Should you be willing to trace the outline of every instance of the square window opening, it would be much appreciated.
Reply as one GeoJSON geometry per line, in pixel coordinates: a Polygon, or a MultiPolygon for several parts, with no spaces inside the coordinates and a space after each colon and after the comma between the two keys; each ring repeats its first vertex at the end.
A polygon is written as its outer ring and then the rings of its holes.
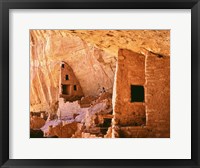
{"type": "Polygon", "coordinates": [[[144,102],[144,87],[140,85],[131,85],[131,102],[144,102]]]}

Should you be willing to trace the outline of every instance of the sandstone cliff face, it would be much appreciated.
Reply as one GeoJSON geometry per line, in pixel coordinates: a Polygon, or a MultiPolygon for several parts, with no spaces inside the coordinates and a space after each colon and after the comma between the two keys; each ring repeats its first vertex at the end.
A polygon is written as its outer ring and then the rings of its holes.
{"type": "Polygon", "coordinates": [[[131,50],[138,53],[141,53],[141,49],[145,48],[146,49],[155,53],[168,56],[170,55],[170,31],[168,30],[91,30],[87,31],[81,30],[75,30],[67,31],[67,30],[64,32],[68,32],[74,35],[76,35],[83,39],[85,41],[94,44],[105,51],[106,51],[117,56],[118,52],[120,48],[131,50]]]}
{"type": "Polygon", "coordinates": [[[136,52],[141,53],[144,49],[161,55],[170,56],[169,46],[170,44],[169,40],[170,36],[169,31],[144,30],[132,31],[126,30],[128,31],[115,30],[111,31],[107,30],[92,30],[88,31],[80,30],[31,30],[30,33],[30,99],[31,111],[46,111],[52,113],[56,113],[58,107],[59,91],[60,63],[63,61],[67,63],[73,70],[75,75],[79,81],[85,96],[93,95],[92,96],[98,95],[102,86],[109,92],[112,93],[113,87],[116,64],[118,57],[118,50],[121,48],[129,49],[136,52]]]}
{"type": "Polygon", "coordinates": [[[43,34],[42,31],[31,31],[31,41],[30,58],[31,62],[30,66],[30,79],[31,87],[30,91],[31,107],[31,111],[41,111],[56,112],[56,102],[58,101],[59,91],[60,64],[61,61],[66,61],[73,70],[75,75],[79,81],[85,96],[90,95],[94,95],[98,94],[101,88],[99,87],[104,87],[107,91],[112,92],[113,79],[115,70],[115,56],[107,53],[91,44],[88,44],[82,40],[78,37],[67,34],[64,36],[58,32],[58,33],[53,34],[49,31],[43,34]]]}

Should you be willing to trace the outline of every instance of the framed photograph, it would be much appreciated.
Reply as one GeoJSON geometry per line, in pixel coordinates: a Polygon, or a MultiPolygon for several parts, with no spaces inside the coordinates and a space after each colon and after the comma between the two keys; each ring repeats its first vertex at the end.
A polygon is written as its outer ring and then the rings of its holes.
{"type": "Polygon", "coordinates": [[[129,167],[175,166],[184,167],[200,167],[200,132],[200,121],[198,105],[199,96],[198,85],[199,79],[198,75],[199,55],[199,16],[200,4],[199,0],[163,1],[152,0],[148,1],[139,0],[117,1],[75,1],[65,0],[61,1],[47,0],[1,0],[1,15],[0,24],[2,38],[0,46],[1,56],[1,76],[0,113],[1,125],[0,129],[1,141],[0,167],[129,167]]]}

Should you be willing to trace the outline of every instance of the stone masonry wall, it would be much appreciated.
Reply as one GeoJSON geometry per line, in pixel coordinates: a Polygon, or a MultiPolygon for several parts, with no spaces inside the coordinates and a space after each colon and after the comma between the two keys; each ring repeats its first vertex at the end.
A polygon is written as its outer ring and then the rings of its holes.
{"type": "Polygon", "coordinates": [[[119,50],[118,65],[116,75],[116,87],[114,106],[114,113],[115,115],[113,125],[117,126],[118,132],[118,137],[125,138],[166,138],[170,137],[170,57],[156,54],[151,52],[146,52],[142,55],[128,50],[123,50],[119,50]],[[129,86],[130,84],[143,85],[145,90],[144,91],[145,98],[143,103],[136,103],[130,102],[130,91],[129,86]],[[133,122],[137,122],[141,124],[141,118],[146,118],[145,122],[139,126],[133,122]]]}
{"type": "Polygon", "coordinates": [[[158,55],[157,55],[150,52],[146,55],[146,85],[145,83],[146,91],[145,97],[146,101],[147,126],[153,127],[152,128],[152,133],[153,131],[155,137],[170,137],[170,57],[166,56],[158,55]]]}
{"type": "Polygon", "coordinates": [[[68,101],[73,101],[78,100],[82,97],[84,96],[83,92],[78,80],[77,79],[72,69],[67,63],[63,62],[61,64],[61,74],[60,79],[61,77],[60,92],[60,97],[66,98],[64,99],[68,101]],[[66,93],[64,93],[62,86],[66,86],[66,93]],[[66,75],[67,77],[69,79],[66,79],[66,75]]]}
{"type": "Polygon", "coordinates": [[[114,112],[115,116],[114,120],[116,125],[124,126],[128,126],[145,125],[146,121],[145,107],[145,103],[143,102],[131,102],[131,85],[140,85],[144,86],[145,82],[145,56],[131,51],[130,50],[120,49],[118,54],[118,68],[116,74],[116,84],[114,106],[114,112]]]}

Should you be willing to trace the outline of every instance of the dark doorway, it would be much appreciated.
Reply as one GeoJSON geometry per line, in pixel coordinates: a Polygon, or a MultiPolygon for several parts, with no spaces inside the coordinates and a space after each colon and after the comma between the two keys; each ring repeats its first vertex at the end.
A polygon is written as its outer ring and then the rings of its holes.
{"type": "Polygon", "coordinates": [[[144,87],[139,85],[131,85],[131,102],[144,102],[144,87]]]}
{"type": "Polygon", "coordinates": [[[70,85],[62,85],[62,94],[64,94],[69,95],[70,93],[70,85]]]}
{"type": "Polygon", "coordinates": [[[103,127],[110,127],[111,125],[111,123],[112,119],[108,118],[104,118],[103,127]]]}
{"type": "Polygon", "coordinates": [[[62,64],[62,68],[64,68],[64,64],[62,64]]]}
{"type": "Polygon", "coordinates": [[[78,90],[77,89],[77,86],[75,84],[74,86],[74,91],[78,90]]]}

